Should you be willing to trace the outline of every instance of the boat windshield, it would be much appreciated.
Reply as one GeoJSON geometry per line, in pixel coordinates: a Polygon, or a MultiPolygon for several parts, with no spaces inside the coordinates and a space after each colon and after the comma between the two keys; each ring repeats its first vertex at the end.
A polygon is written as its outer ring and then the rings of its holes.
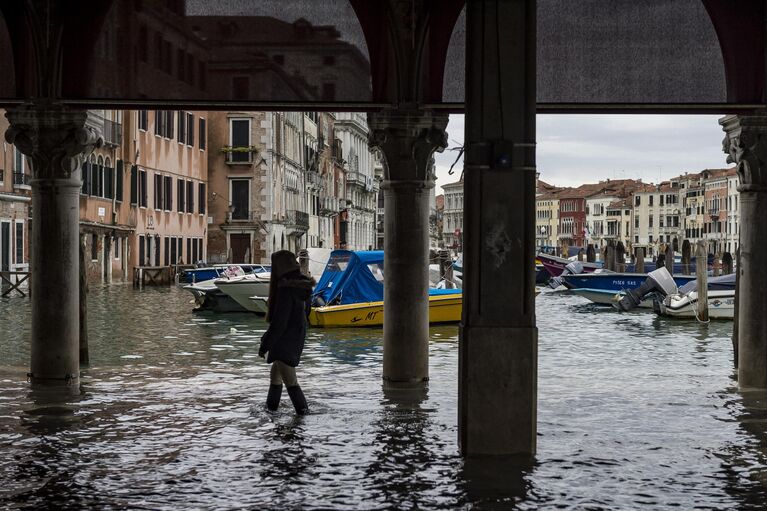
{"type": "Polygon", "coordinates": [[[334,272],[343,272],[347,268],[351,256],[350,253],[344,253],[332,255],[327,265],[327,270],[334,272]]]}
{"type": "Polygon", "coordinates": [[[377,282],[384,282],[383,264],[373,263],[367,265],[377,282]]]}

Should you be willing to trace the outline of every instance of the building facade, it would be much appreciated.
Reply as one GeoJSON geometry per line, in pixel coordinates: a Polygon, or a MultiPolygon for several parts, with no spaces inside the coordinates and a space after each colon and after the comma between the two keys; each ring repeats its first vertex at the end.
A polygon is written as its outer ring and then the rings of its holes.
{"type": "MultiPolygon", "coordinates": [[[[26,157],[12,144],[3,142],[2,158],[0,162],[0,271],[29,271],[29,228],[31,220],[31,189],[29,182],[31,172],[26,157]]],[[[0,111],[0,133],[4,133],[9,126],[3,111],[0,111]]]]}
{"type": "Polygon", "coordinates": [[[627,250],[631,247],[631,238],[632,210],[631,203],[629,198],[624,198],[610,203],[605,209],[605,218],[606,230],[603,237],[607,241],[621,242],[627,250]]]}
{"type": "Polygon", "coordinates": [[[368,146],[368,130],[366,114],[357,112],[355,113],[337,113],[335,120],[335,135],[341,142],[344,151],[345,189],[343,208],[341,212],[341,226],[340,247],[352,250],[369,250],[376,246],[378,238],[376,220],[378,205],[377,199],[381,184],[376,178],[376,158],[368,146]]]}
{"type": "Polygon", "coordinates": [[[442,229],[444,247],[451,250],[456,254],[463,251],[463,228],[464,190],[463,173],[458,181],[441,186],[444,193],[444,207],[442,229]]]}
{"type": "Polygon", "coordinates": [[[536,246],[541,248],[546,247],[553,247],[557,246],[559,233],[559,203],[558,192],[556,190],[543,192],[536,197],[536,246]]]}

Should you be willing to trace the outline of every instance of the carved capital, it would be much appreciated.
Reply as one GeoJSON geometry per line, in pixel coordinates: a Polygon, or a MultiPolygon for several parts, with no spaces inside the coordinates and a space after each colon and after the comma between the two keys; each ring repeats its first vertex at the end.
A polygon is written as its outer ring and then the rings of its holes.
{"type": "Polygon", "coordinates": [[[86,125],[87,110],[73,110],[60,105],[42,103],[44,104],[25,105],[11,109],[5,114],[11,124],[5,134],[6,141],[13,144],[30,159],[34,179],[53,179],[70,178],[93,150],[103,144],[103,139],[97,131],[86,125]]]}
{"type": "Polygon", "coordinates": [[[723,151],[728,154],[726,162],[736,164],[740,183],[738,189],[740,193],[755,192],[767,192],[767,114],[759,115],[731,115],[721,118],[719,122],[726,134],[723,143],[723,151]]]}
{"type": "Polygon", "coordinates": [[[384,156],[385,180],[390,181],[418,181],[431,183],[434,179],[432,168],[433,152],[442,152],[447,146],[448,142],[446,130],[449,115],[414,109],[387,110],[368,114],[369,134],[369,146],[380,150],[384,156]]]}

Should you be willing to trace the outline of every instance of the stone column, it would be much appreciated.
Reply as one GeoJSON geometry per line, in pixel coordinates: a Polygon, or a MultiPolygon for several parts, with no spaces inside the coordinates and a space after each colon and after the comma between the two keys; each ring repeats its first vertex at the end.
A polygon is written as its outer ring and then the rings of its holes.
{"type": "Polygon", "coordinates": [[[429,227],[429,196],[434,185],[432,158],[434,151],[442,151],[447,145],[447,114],[435,114],[414,108],[369,113],[370,145],[379,149],[384,157],[384,180],[381,187],[385,196],[384,233],[384,347],[383,378],[388,386],[418,386],[428,379],[429,307],[428,303],[429,227]]]}
{"type": "Polygon", "coordinates": [[[81,165],[84,158],[97,146],[101,145],[101,137],[91,128],[86,126],[87,112],[44,103],[23,106],[9,110],[6,115],[11,125],[4,137],[30,158],[32,171],[32,205],[34,212],[31,228],[31,290],[32,311],[30,380],[33,385],[57,385],[76,384],[79,379],[79,194],[81,186],[81,165]]]}
{"type": "Polygon", "coordinates": [[[530,461],[536,452],[537,362],[537,333],[534,302],[535,214],[536,2],[532,0],[477,0],[467,3],[465,204],[464,296],[459,355],[459,443],[463,455],[502,455],[530,461]]]}
{"type": "Polygon", "coordinates": [[[738,322],[738,381],[740,388],[767,388],[767,316],[764,312],[764,290],[767,286],[767,267],[764,263],[767,258],[767,216],[767,131],[767,112],[749,116],[727,116],[719,120],[726,134],[723,144],[728,163],[737,164],[741,210],[740,215],[740,260],[737,270],[739,274],[738,322]]]}

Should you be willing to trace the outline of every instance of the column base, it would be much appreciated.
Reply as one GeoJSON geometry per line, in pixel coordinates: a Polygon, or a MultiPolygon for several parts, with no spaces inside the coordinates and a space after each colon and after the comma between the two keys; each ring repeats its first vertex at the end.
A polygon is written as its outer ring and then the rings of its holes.
{"type": "Polygon", "coordinates": [[[31,373],[27,373],[27,381],[34,387],[73,387],[75,388],[79,386],[80,382],[80,377],[79,372],[74,374],[68,374],[60,376],[39,376],[31,373]]]}
{"type": "Polygon", "coordinates": [[[481,455],[512,456],[518,461],[523,459],[532,460],[536,452],[537,416],[537,355],[538,335],[536,327],[518,328],[502,327],[462,326],[460,334],[459,375],[459,442],[462,454],[468,456],[481,455]]]}

